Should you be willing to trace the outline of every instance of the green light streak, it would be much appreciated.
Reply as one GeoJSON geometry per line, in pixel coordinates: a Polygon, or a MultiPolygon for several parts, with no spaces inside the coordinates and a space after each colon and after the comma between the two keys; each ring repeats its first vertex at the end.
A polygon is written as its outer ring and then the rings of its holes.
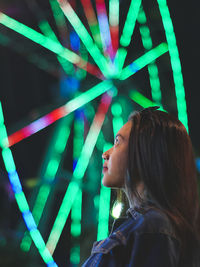
{"type": "Polygon", "coordinates": [[[83,93],[79,96],[75,98],[68,102],[65,106],[65,108],[67,112],[71,112],[79,108],[87,103],[91,101],[95,98],[99,96],[107,91],[113,87],[113,85],[111,81],[107,80],[102,82],[101,82],[95,86],[83,93]]]}
{"type": "Polygon", "coordinates": [[[73,204],[71,212],[71,217],[72,221],[71,226],[71,233],[73,237],[80,237],[81,231],[81,224],[82,202],[82,192],[80,189],[73,204]]]}
{"type": "Polygon", "coordinates": [[[122,127],[124,123],[123,122],[123,118],[121,116],[122,112],[122,108],[120,104],[116,102],[111,106],[111,110],[113,117],[112,124],[113,122],[113,128],[114,138],[121,127],[122,127]]]}
{"type": "Polygon", "coordinates": [[[8,148],[4,148],[2,151],[2,156],[4,160],[5,158],[5,164],[6,170],[9,170],[9,172],[14,172],[16,169],[14,161],[12,157],[12,153],[10,149],[8,148]],[[7,160],[8,159],[10,160],[7,160]]]}
{"type": "Polygon", "coordinates": [[[60,1],[60,5],[65,15],[71,24],[74,28],[77,33],[84,44],[86,48],[90,54],[105,77],[109,77],[109,73],[108,64],[104,56],[103,56],[98,48],[94,42],[79,18],[76,14],[71,6],[68,2],[63,2],[58,0],[59,3],[60,1]]]}
{"type": "MultiPolygon", "coordinates": [[[[59,43],[59,41],[56,36],[54,32],[50,26],[48,22],[49,21],[41,21],[38,26],[39,26],[39,27],[43,33],[44,34],[48,37],[55,41],[59,43]]],[[[63,69],[66,73],[67,74],[71,74],[71,76],[74,72],[74,69],[72,64],[63,58],[59,56],[57,56],[57,59],[58,61],[61,65],[63,69]]]]}
{"type": "MultiPolygon", "coordinates": [[[[160,82],[158,72],[158,68],[155,62],[152,62],[152,63],[148,65],[148,69],[150,82],[151,88],[152,100],[162,106],[162,96],[160,86],[160,82]]],[[[142,7],[141,5],[141,7],[137,19],[140,24],[140,31],[143,45],[146,50],[148,50],[152,49],[152,45],[153,46],[149,28],[146,24],[147,21],[145,13],[142,7]]]]}
{"type": "Polygon", "coordinates": [[[88,0],[87,5],[85,5],[85,1],[83,0],[81,0],[82,5],[87,19],[88,21],[89,26],[93,37],[97,45],[100,49],[102,52],[103,48],[100,33],[99,27],[94,9],[90,0],[89,2],[88,0]]]}
{"type": "MultiPolygon", "coordinates": [[[[30,234],[36,247],[37,247],[42,258],[46,264],[54,261],[51,255],[47,249],[40,233],[37,228],[32,229],[34,230],[30,230],[30,234]]],[[[16,172],[16,169],[14,161],[11,150],[9,148],[5,147],[2,146],[2,155],[5,166],[9,176],[10,176],[11,173],[16,172]]],[[[30,213],[29,205],[23,192],[20,188],[18,193],[15,193],[15,197],[19,208],[22,213],[22,214],[25,219],[25,214],[30,213]]],[[[4,119],[2,107],[1,102],[0,103],[0,121],[1,125],[4,124],[4,119]]],[[[2,136],[0,131],[0,144],[2,144],[2,136]]],[[[32,217],[33,222],[34,224],[34,220],[32,217]]],[[[21,185],[19,181],[20,187],[21,185]]],[[[4,132],[3,135],[5,134],[4,132]]]]}
{"type": "MultiPolygon", "coordinates": [[[[99,213],[97,231],[97,241],[101,240],[107,237],[108,235],[109,230],[108,227],[109,221],[110,203],[111,193],[111,189],[103,186],[104,185],[101,185],[99,203],[99,213]]],[[[106,143],[103,148],[103,151],[105,151],[111,148],[112,146],[112,144],[108,143],[106,143]]]]}
{"type": "Polygon", "coordinates": [[[130,42],[131,42],[131,38],[134,30],[136,21],[138,14],[141,3],[141,0],[131,0],[131,1],[127,16],[123,30],[120,40],[120,44],[125,47],[129,46],[130,42]]]}
{"type": "Polygon", "coordinates": [[[43,20],[38,24],[38,25],[42,33],[53,40],[59,43],[58,39],[51,27],[48,22],[49,21],[43,20]]]}
{"type": "Polygon", "coordinates": [[[65,22],[65,17],[60,7],[60,6],[56,0],[49,0],[49,1],[53,14],[56,24],[59,30],[62,30],[63,28],[67,28],[66,21],[65,22]]]}
{"type": "MultiPolygon", "coordinates": [[[[55,21],[62,38],[63,38],[63,29],[66,28],[65,18],[63,13],[57,1],[55,0],[49,0],[50,5],[52,10],[55,21]]],[[[61,57],[57,57],[58,60],[66,74],[71,74],[71,76],[74,72],[74,70],[73,65],[68,62],[61,57]]],[[[40,24],[40,28],[41,28],[43,33],[55,41],[57,41],[59,42],[57,38],[47,21],[45,21],[45,24],[48,24],[47,26],[42,29],[40,24]]]]}
{"type": "Polygon", "coordinates": [[[109,3],[109,21],[110,25],[114,27],[119,25],[119,0],[110,0],[109,3]]]}
{"type": "Polygon", "coordinates": [[[116,102],[113,104],[112,103],[111,109],[112,115],[117,117],[120,116],[121,116],[122,112],[122,108],[120,104],[116,102]]]}
{"type": "Polygon", "coordinates": [[[101,187],[100,196],[99,213],[99,219],[97,237],[97,241],[104,239],[108,237],[109,229],[108,230],[109,217],[110,205],[111,189],[103,186],[101,187]]]}
{"type": "Polygon", "coordinates": [[[16,200],[20,210],[22,213],[26,211],[29,211],[29,207],[27,201],[23,192],[21,191],[20,193],[16,193],[15,196],[16,200]]]}
{"type": "MultiPolygon", "coordinates": [[[[108,94],[115,94],[117,89],[114,87],[113,86],[112,82],[108,80],[107,80],[98,84],[80,95],[71,100],[66,104],[56,109],[60,113],[61,117],[60,118],[68,115],[72,112],[91,101],[94,99],[107,91],[108,91],[108,94]]],[[[3,142],[7,142],[9,141],[5,139],[1,141],[3,142]]],[[[46,115],[42,116],[44,117],[39,118],[38,120],[45,117],[46,115]]],[[[43,128],[47,126],[42,127],[38,131],[43,129],[43,128]]],[[[24,126],[23,130],[25,128],[24,126]]],[[[53,112],[56,110],[52,111],[53,112]]],[[[57,120],[59,119],[58,117],[57,120]]]]}
{"type": "Polygon", "coordinates": [[[75,199],[77,194],[78,194],[79,188],[79,186],[77,182],[71,181],[68,187],[64,197],[57,216],[52,229],[46,245],[46,246],[53,255],[53,253],[59,240],[60,236],[65,224],[70,211],[75,199]]]}
{"type": "Polygon", "coordinates": [[[0,23],[18,33],[26,37],[27,38],[53,52],[63,58],[74,64],[78,64],[81,60],[79,56],[73,52],[68,49],[63,47],[62,45],[55,41],[30,28],[27,26],[4,14],[0,11],[0,23]]]}
{"type": "MultiPolygon", "coordinates": [[[[77,194],[76,198],[72,206],[71,215],[71,233],[72,237],[74,237],[73,245],[71,246],[70,253],[70,262],[73,264],[79,264],[80,260],[80,243],[81,227],[82,207],[82,190],[80,189],[77,194]]],[[[74,128],[73,151],[73,160],[75,163],[80,156],[80,154],[81,150],[84,144],[84,120],[83,118],[78,116],[77,119],[75,115],[74,128]]]]}
{"type": "MultiPolygon", "coordinates": [[[[158,104],[150,100],[137,91],[133,90],[131,91],[130,91],[129,95],[131,99],[144,108],[147,108],[153,106],[158,106],[158,104]]],[[[160,106],[159,110],[167,112],[161,107],[160,106]]]]}
{"type": "Polygon", "coordinates": [[[168,51],[168,47],[166,43],[161,43],[161,44],[149,51],[129,65],[123,69],[119,78],[120,80],[124,80],[126,79],[137,72],[137,71],[141,69],[159,57],[168,51]],[[134,68],[132,67],[134,64],[134,68]]]}
{"type": "Polygon", "coordinates": [[[73,247],[71,250],[70,255],[70,262],[74,264],[75,264],[75,265],[80,263],[80,246],[75,246],[77,247],[73,247]]]}
{"type": "Polygon", "coordinates": [[[178,118],[184,125],[188,132],[189,131],[188,126],[187,108],[186,104],[185,93],[183,82],[183,78],[181,70],[181,66],[178,49],[176,44],[176,40],[172,22],[171,20],[169,11],[166,0],[158,0],[158,3],[162,19],[168,45],[169,49],[169,54],[170,56],[173,75],[174,82],[175,86],[175,91],[177,102],[178,118]]]}
{"type": "MultiPolygon", "coordinates": [[[[135,26],[136,21],[141,3],[141,0],[131,0],[130,6],[128,11],[127,16],[123,30],[120,40],[120,42],[121,46],[126,47],[128,47],[131,41],[132,36],[135,26]]],[[[121,73],[127,53],[127,51],[123,48],[121,48],[117,50],[116,58],[115,59],[115,63],[117,62],[118,69],[118,73],[121,73]]]]}
{"type": "MultiPolygon", "coordinates": [[[[80,54],[83,59],[85,62],[85,69],[87,69],[87,65],[88,57],[87,49],[85,48],[84,44],[80,43],[80,54]]],[[[82,69],[77,69],[76,71],[76,75],[77,79],[82,80],[86,78],[87,73],[88,72],[84,70],[84,68],[82,69]]]]}
{"type": "Polygon", "coordinates": [[[116,78],[118,78],[120,76],[122,69],[127,53],[126,49],[120,47],[117,51],[114,61],[114,65],[115,65],[117,70],[116,71],[116,78]]]}
{"type": "MultiPolygon", "coordinates": [[[[108,235],[109,216],[110,212],[110,202],[111,192],[110,188],[107,188],[102,185],[100,191],[99,211],[98,231],[97,232],[97,241],[101,240],[107,237],[108,235]]],[[[122,113],[122,108],[120,104],[116,102],[111,106],[111,110],[113,117],[113,121],[112,119],[113,125],[113,129],[114,137],[115,137],[120,128],[123,126],[123,118],[121,117],[122,113]]],[[[104,146],[103,151],[106,151],[110,149],[113,145],[108,143],[107,142],[104,146]]]]}
{"type": "Polygon", "coordinates": [[[91,126],[86,139],[78,161],[75,169],[73,173],[72,181],[70,182],[59,210],[51,232],[47,241],[46,246],[52,254],[53,254],[65,224],[73,203],[80,189],[80,184],[86,170],[94,148],[98,138],[105,116],[105,115],[100,118],[96,115],[91,126]]]}
{"type": "MultiPolygon", "coordinates": [[[[70,133],[71,117],[70,119],[66,124],[66,120],[62,123],[57,131],[56,136],[57,134],[57,138],[54,138],[55,142],[55,146],[53,147],[53,151],[51,152],[51,156],[48,162],[46,169],[44,173],[44,182],[53,182],[56,176],[62,157],[62,155],[65,149],[70,133]]],[[[33,210],[33,215],[36,221],[36,224],[39,224],[39,221],[42,215],[49,193],[50,193],[51,185],[47,184],[43,184],[45,185],[42,185],[37,196],[33,210]]]]}
{"type": "MultiPolygon", "coordinates": [[[[32,213],[35,220],[37,227],[39,223],[48,198],[52,187],[51,183],[54,181],[61,161],[64,150],[65,150],[70,133],[71,129],[72,117],[70,116],[63,119],[61,120],[57,127],[53,137],[52,143],[49,147],[49,150],[47,162],[46,166],[42,175],[43,179],[43,183],[40,188],[36,198],[32,213]]],[[[29,251],[32,242],[30,238],[28,238],[28,234],[26,231],[23,239],[20,246],[26,251],[29,251]]]]}
{"type": "Polygon", "coordinates": [[[70,254],[70,262],[73,264],[79,264],[80,262],[80,244],[81,226],[82,208],[82,192],[83,191],[79,190],[74,201],[71,212],[71,217],[72,221],[71,226],[71,234],[75,239],[76,237],[75,244],[71,247],[70,254]],[[76,258],[75,256],[76,254],[76,258]]]}

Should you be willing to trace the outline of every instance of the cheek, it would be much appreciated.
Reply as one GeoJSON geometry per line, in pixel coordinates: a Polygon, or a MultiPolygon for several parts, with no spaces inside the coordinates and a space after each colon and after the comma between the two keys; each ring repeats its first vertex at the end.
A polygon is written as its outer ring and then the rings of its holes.
{"type": "Polygon", "coordinates": [[[111,168],[114,169],[121,174],[124,173],[127,167],[127,154],[124,150],[123,153],[119,153],[118,155],[114,155],[114,157],[111,162],[111,168]]]}
{"type": "Polygon", "coordinates": [[[104,175],[103,182],[102,180],[103,185],[109,187],[113,187],[120,188],[124,186],[124,182],[127,166],[127,159],[125,155],[123,156],[125,157],[117,157],[117,154],[116,157],[114,155],[110,160],[110,162],[109,167],[107,171],[104,175]]]}

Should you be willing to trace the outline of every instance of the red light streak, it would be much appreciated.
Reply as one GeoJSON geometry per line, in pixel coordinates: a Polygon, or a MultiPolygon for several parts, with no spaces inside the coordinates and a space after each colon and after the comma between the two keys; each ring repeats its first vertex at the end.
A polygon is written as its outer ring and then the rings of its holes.
{"type": "Polygon", "coordinates": [[[94,39],[96,43],[99,47],[100,48],[102,48],[102,45],[100,41],[100,37],[99,26],[97,20],[96,15],[94,11],[93,7],[90,0],[81,0],[82,5],[87,19],[92,33],[94,39]]]}
{"type": "Polygon", "coordinates": [[[111,38],[114,52],[116,53],[117,50],[119,46],[119,30],[118,26],[110,26],[111,38]]]}

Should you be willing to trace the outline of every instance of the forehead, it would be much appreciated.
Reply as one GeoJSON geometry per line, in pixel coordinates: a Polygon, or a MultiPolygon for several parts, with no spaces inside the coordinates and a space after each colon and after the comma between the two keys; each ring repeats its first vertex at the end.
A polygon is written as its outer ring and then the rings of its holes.
{"type": "Polygon", "coordinates": [[[118,134],[122,135],[123,137],[128,139],[129,137],[132,125],[132,121],[128,121],[127,123],[123,125],[123,126],[118,132],[118,134]]]}

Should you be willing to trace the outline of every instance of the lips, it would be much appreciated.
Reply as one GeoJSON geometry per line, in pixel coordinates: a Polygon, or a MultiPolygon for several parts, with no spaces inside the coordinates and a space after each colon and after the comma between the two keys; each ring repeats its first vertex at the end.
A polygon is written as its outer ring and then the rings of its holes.
{"type": "Polygon", "coordinates": [[[108,167],[107,166],[103,166],[103,168],[102,172],[105,173],[108,169],[108,167]]]}

